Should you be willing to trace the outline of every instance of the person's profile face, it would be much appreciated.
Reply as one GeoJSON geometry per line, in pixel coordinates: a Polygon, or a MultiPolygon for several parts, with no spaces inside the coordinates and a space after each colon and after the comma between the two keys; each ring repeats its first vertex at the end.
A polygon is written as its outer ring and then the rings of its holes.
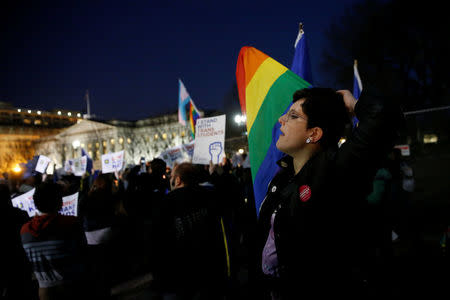
{"type": "Polygon", "coordinates": [[[306,143],[307,135],[307,123],[308,117],[303,113],[302,105],[305,99],[300,99],[292,104],[290,108],[287,113],[283,115],[279,118],[279,122],[281,125],[280,129],[281,133],[276,145],[279,150],[291,156],[298,151],[301,150],[306,143]]]}
{"type": "Polygon", "coordinates": [[[177,174],[176,176],[176,168],[175,166],[171,173],[169,181],[170,186],[170,190],[174,190],[175,188],[177,174]]]}

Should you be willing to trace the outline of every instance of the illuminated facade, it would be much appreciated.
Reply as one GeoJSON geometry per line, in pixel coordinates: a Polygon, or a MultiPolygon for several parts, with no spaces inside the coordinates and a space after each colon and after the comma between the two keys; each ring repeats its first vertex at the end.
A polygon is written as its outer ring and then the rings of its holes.
{"type": "Polygon", "coordinates": [[[186,128],[178,123],[178,118],[177,114],[171,114],[132,122],[130,121],[105,121],[81,120],[76,124],[63,130],[56,135],[43,137],[36,142],[36,154],[48,156],[56,164],[56,168],[61,168],[67,160],[80,157],[82,147],[94,161],[94,168],[101,169],[100,160],[102,154],[124,150],[126,164],[138,164],[142,156],[148,161],[156,157],[163,151],[169,148],[189,142],[189,133],[186,128]]]}
{"type": "Polygon", "coordinates": [[[35,142],[41,138],[57,134],[62,130],[77,123],[81,116],[81,113],[77,111],[60,110],[50,111],[33,110],[25,108],[14,108],[10,103],[0,102],[0,172],[11,172],[19,163],[23,163],[32,158],[35,152],[35,142]]]}

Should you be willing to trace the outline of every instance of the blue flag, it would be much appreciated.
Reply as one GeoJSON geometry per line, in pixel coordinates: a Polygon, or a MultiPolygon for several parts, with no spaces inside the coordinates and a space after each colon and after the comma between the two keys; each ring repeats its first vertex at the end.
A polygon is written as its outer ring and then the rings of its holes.
{"type": "Polygon", "coordinates": [[[32,157],[32,159],[27,161],[27,163],[21,163],[20,165],[24,172],[22,176],[23,179],[25,179],[36,175],[36,171],[35,170],[37,163],[39,159],[39,155],[37,155],[32,157]]]}
{"type": "Polygon", "coordinates": [[[92,159],[91,159],[86,151],[82,148],[81,149],[81,156],[87,156],[87,160],[86,171],[87,171],[89,175],[90,174],[92,173],[93,163],[92,159]]]}
{"type": "MultiPolygon", "coordinates": [[[[354,60],[354,72],[353,91],[353,96],[358,100],[360,96],[363,89],[361,78],[360,78],[357,66],[357,60],[354,60]]],[[[356,117],[353,117],[352,122],[353,127],[355,127],[359,121],[358,120],[356,117]]]]}
{"type": "Polygon", "coordinates": [[[313,80],[312,76],[308,50],[306,37],[303,29],[303,25],[301,22],[298,35],[294,45],[295,49],[294,57],[292,63],[291,70],[296,74],[309,83],[312,84],[313,80]]]}

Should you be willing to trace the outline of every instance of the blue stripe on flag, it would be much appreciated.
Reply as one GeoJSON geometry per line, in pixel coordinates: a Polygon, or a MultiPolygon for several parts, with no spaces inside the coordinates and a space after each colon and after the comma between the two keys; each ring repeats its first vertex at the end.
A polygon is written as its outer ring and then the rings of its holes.
{"type": "MultiPolygon", "coordinates": [[[[278,150],[276,146],[276,142],[277,142],[281,133],[280,129],[281,125],[278,121],[274,125],[272,131],[272,140],[265,157],[261,164],[257,173],[254,180],[254,191],[256,211],[258,217],[260,207],[265,197],[269,183],[280,169],[280,167],[276,164],[285,154],[278,150]]],[[[291,105],[290,103],[283,114],[286,114],[289,109],[291,105]]]]}
{"type": "MultiPolygon", "coordinates": [[[[363,87],[362,86],[362,81],[361,81],[357,67],[357,63],[355,59],[354,68],[354,72],[353,91],[353,96],[358,100],[362,92],[363,87]]],[[[353,129],[358,124],[359,120],[355,117],[353,117],[352,119],[352,123],[353,129]]]]}

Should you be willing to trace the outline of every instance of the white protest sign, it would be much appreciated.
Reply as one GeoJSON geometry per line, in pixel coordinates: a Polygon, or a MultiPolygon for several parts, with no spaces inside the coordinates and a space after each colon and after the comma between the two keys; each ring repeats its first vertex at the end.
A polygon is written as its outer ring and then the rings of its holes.
{"type": "Polygon", "coordinates": [[[38,160],[36,166],[35,170],[40,173],[44,174],[48,165],[51,160],[51,159],[43,155],[40,155],[38,160]]]}
{"type": "Polygon", "coordinates": [[[192,159],[194,151],[195,143],[193,140],[192,142],[191,142],[187,144],[183,144],[182,147],[189,159],[192,159]]]}
{"type": "Polygon", "coordinates": [[[184,161],[185,159],[181,146],[177,146],[166,150],[161,153],[160,157],[165,161],[168,166],[172,168],[173,167],[175,163],[180,163],[184,161]]]}
{"type": "Polygon", "coordinates": [[[35,215],[36,209],[34,204],[33,197],[35,190],[36,189],[33,189],[28,192],[21,195],[12,199],[12,205],[28,213],[29,217],[33,217],[35,215]]]}
{"type": "Polygon", "coordinates": [[[198,119],[196,123],[195,138],[195,145],[192,163],[197,164],[207,164],[211,161],[215,164],[219,164],[225,155],[224,143],[225,139],[225,126],[226,118],[224,114],[217,117],[203,118],[198,119]]]}
{"type": "Polygon", "coordinates": [[[73,160],[69,160],[65,162],[64,167],[64,171],[67,173],[72,173],[73,171],[73,160]]]}
{"type": "Polygon", "coordinates": [[[62,198],[63,202],[63,204],[62,209],[58,212],[63,215],[77,216],[78,200],[79,193],[78,192],[76,193],[62,198]]]}
{"type": "Polygon", "coordinates": [[[397,145],[393,147],[396,148],[397,148],[401,150],[401,155],[404,156],[410,156],[410,149],[409,145],[397,145]]]}
{"type": "MultiPolygon", "coordinates": [[[[34,202],[33,197],[35,189],[33,189],[28,192],[12,199],[12,204],[13,206],[25,211],[28,213],[29,217],[33,217],[36,212],[40,212],[36,209],[34,202]]],[[[77,193],[62,198],[63,204],[61,209],[59,212],[60,214],[65,215],[77,216],[78,200],[78,191],[77,193]]]]}
{"type": "Polygon", "coordinates": [[[73,162],[73,167],[72,165],[74,175],[77,176],[82,176],[85,172],[86,174],[87,160],[87,156],[83,156],[80,158],[74,159],[73,162]]]}
{"type": "Polygon", "coordinates": [[[124,152],[122,149],[122,151],[111,153],[106,154],[102,155],[102,173],[114,173],[115,171],[119,171],[122,169],[124,160],[124,152]]]}

